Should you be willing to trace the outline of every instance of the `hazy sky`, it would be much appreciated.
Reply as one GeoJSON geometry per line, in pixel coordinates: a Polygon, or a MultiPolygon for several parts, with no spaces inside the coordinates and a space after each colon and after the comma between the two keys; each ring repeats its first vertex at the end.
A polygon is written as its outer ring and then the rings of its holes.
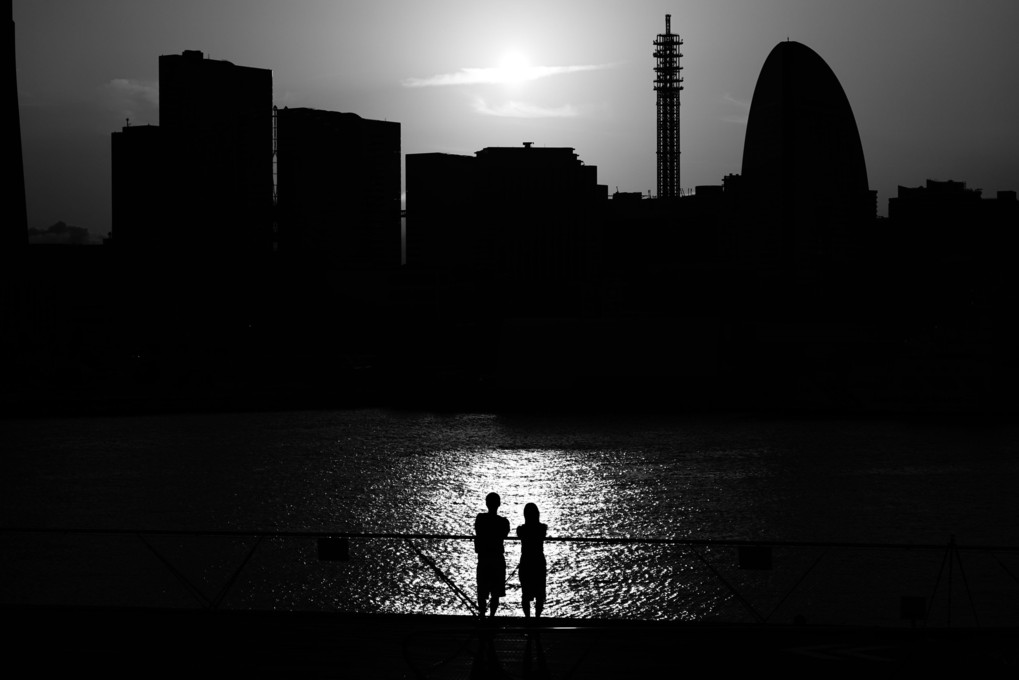
{"type": "Polygon", "coordinates": [[[684,87],[681,112],[681,185],[718,184],[726,173],[740,173],[746,118],[759,70],[774,44],[787,38],[809,45],[831,66],[849,97],[862,138],[871,189],[878,189],[881,215],[898,185],[918,186],[928,178],[961,180],[991,196],[999,189],[1019,190],[1019,0],[556,0],[497,2],[478,0],[15,0],[18,77],[30,228],[44,228],[58,221],[88,228],[97,239],[110,231],[110,134],[130,119],[132,124],[158,123],[158,56],[192,49],[241,65],[273,69],[275,104],[336,110],[401,122],[403,153],[438,151],[468,154],[490,145],[573,146],[584,162],[598,166],[599,181],[613,190],[652,192],[656,186],[652,41],[670,12],[673,30],[684,38],[684,87]]]}

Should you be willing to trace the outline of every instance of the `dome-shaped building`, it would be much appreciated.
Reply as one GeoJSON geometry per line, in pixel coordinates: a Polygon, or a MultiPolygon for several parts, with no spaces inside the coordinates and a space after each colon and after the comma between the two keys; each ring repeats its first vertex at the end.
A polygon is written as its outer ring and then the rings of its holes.
{"type": "Polygon", "coordinates": [[[816,52],[799,42],[787,41],[778,44],[767,57],[756,84],[749,115],[744,146],[741,184],[745,201],[743,250],[768,258],[798,259],[833,256],[847,251],[852,230],[875,215],[875,196],[869,191],[866,167],[858,129],[848,98],[833,71],[816,52]]]}

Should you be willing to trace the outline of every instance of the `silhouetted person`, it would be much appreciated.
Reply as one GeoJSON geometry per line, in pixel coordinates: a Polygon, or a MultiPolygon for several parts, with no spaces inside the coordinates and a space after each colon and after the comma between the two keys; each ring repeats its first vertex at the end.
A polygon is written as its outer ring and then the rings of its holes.
{"type": "Polygon", "coordinates": [[[504,553],[503,541],[508,536],[510,529],[509,521],[504,517],[498,515],[498,509],[501,503],[500,496],[493,491],[486,496],[487,513],[479,513],[475,520],[475,549],[478,558],[477,577],[479,616],[483,620],[487,602],[491,617],[495,615],[501,597],[505,596],[506,565],[504,553]]]}
{"type": "Polygon", "coordinates": [[[546,597],[546,583],[547,567],[542,545],[547,533],[547,525],[540,522],[540,512],[535,503],[527,503],[523,511],[525,523],[517,527],[516,532],[521,542],[521,559],[518,567],[522,592],[522,607],[526,618],[530,618],[530,601],[534,600],[536,618],[540,618],[546,597]]]}

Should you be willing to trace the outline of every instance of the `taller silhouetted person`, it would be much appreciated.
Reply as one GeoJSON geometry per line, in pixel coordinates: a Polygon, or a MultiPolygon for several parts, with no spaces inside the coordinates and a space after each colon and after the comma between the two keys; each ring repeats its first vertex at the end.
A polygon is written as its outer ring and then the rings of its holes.
{"type": "Polygon", "coordinates": [[[475,550],[477,554],[477,580],[479,617],[484,620],[486,604],[491,616],[494,617],[501,597],[505,596],[506,566],[504,551],[504,539],[509,535],[510,527],[508,519],[497,514],[502,501],[498,493],[492,492],[486,496],[487,513],[478,513],[475,520],[475,550]]]}

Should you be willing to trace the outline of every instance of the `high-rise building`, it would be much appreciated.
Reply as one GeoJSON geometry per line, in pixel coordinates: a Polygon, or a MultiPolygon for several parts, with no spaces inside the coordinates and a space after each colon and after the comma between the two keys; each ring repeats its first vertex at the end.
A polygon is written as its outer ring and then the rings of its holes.
{"type": "Polygon", "coordinates": [[[179,55],[166,55],[159,57],[160,127],[143,131],[128,127],[113,136],[114,242],[127,247],[134,244],[161,244],[151,255],[175,253],[197,258],[208,257],[227,266],[272,250],[272,75],[270,70],[239,66],[226,61],[206,59],[200,51],[186,51],[179,55]],[[146,193],[152,201],[139,200],[146,193]]]}
{"type": "Polygon", "coordinates": [[[471,226],[469,215],[479,215],[479,209],[475,205],[477,194],[475,186],[477,180],[476,157],[444,153],[419,153],[406,155],[406,182],[408,189],[407,209],[406,264],[417,267],[466,269],[476,267],[483,255],[480,238],[484,230],[477,225],[471,226]]]}
{"type": "Polygon", "coordinates": [[[528,142],[519,147],[489,147],[476,152],[475,157],[444,154],[412,154],[407,156],[408,264],[418,266],[441,266],[485,271],[506,281],[543,282],[578,280],[591,272],[599,236],[595,225],[607,196],[607,187],[597,184],[597,166],[583,164],[572,147],[537,147],[528,142]]]}
{"type": "Polygon", "coordinates": [[[389,268],[399,266],[401,261],[401,128],[398,122],[365,119],[355,114],[303,108],[277,110],[277,243],[281,256],[312,256],[346,268],[389,268]]]}
{"type": "Polygon", "coordinates": [[[197,242],[192,240],[197,230],[184,227],[193,211],[190,202],[184,199],[191,181],[183,158],[176,153],[177,147],[172,131],[153,125],[129,125],[111,135],[112,177],[112,212],[113,242],[119,250],[134,255],[144,255],[146,259],[156,257],[177,259],[182,252],[197,247],[197,242]]]}
{"type": "Polygon", "coordinates": [[[876,198],[869,189],[862,145],[850,103],[834,72],[816,52],[799,42],[787,41],[779,43],[769,54],[761,70],[752,99],[746,132],[742,165],[741,191],[746,202],[743,251],[765,258],[799,259],[821,257],[847,252],[855,228],[875,217],[876,198]]]}

